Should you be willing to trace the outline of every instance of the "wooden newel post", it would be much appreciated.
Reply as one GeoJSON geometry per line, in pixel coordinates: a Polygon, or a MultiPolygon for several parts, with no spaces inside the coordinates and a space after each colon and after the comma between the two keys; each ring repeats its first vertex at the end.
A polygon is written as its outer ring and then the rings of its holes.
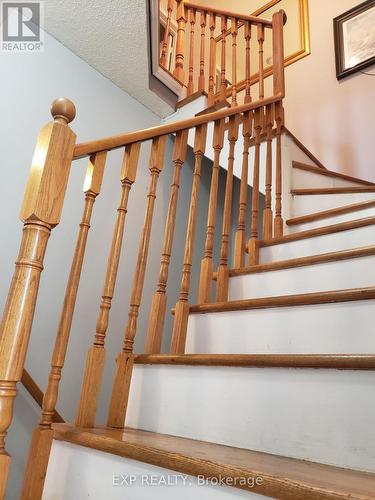
{"type": "Polygon", "coordinates": [[[184,4],[183,0],[177,0],[177,30],[176,53],[176,59],[175,64],[174,75],[180,82],[184,83],[185,79],[184,68],[185,42],[186,22],[187,22],[184,4]]]}
{"type": "Polygon", "coordinates": [[[54,121],[43,127],[38,137],[20,216],[24,223],[24,229],[19,253],[0,328],[0,498],[3,498],[9,469],[10,458],[5,449],[5,436],[12,421],[14,400],[17,392],[16,385],[21,378],[31,330],[44,258],[50,233],[53,227],[59,224],[72,160],[76,136],[67,125],[75,118],[75,107],[68,99],[58,99],[52,103],[51,111],[54,121]]]}

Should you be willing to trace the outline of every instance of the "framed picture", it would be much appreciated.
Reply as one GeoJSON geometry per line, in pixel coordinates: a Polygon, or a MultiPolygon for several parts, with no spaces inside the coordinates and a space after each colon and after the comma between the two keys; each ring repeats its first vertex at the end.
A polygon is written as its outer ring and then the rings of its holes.
{"type": "Polygon", "coordinates": [[[336,68],[337,78],[341,79],[347,76],[363,69],[375,63],[375,0],[368,0],[339,16],[334,19],[334,29],[336,60],[336,68]]]}

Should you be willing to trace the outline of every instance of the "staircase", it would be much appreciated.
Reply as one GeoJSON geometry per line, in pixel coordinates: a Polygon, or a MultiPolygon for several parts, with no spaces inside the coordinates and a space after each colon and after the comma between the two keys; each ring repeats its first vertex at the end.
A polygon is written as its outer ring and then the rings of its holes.
{"type": "MultiPolygon", "coordinates": [[[[0,499],[4,498],[11,460],[5,448],[5,436],[11,424],[17,384],[21,379],[37,300],[39,282],[51,232],[60,222],[71,164],[85,157],[87,161],[82,213],[38,428],[34,430],[21,495],[22,500],[123,499],[258,499],[375,499],[375,408],[370,391],[375,382],[375,342],[371,324],[375,302],[375,184],[327,170],[285,129],[283,103],[284,93],[283,10],[273,14],[272,21],[252,16],[244,17],[178,0],[176,66],[173,77],[186,89],[179,119],[145,130],[79,143],[69,125],[75,118],[75,105],[66,98],[55,100],[50,111],[54,120],[42,128],[38,138],[21,213],[24,227],[20,250],[0,329],[0,499]],[[75,422],[67,423],[55,412],[95,203],[100,194],[108,158],[115,149],[123,152],[119,185],[120,197],[94,333],[87,355],[75,422]],[[128,237],[139,239],[127,320],[115,364],[112,394],[108,394],[108,421],[96,421],[104,366],[106,361],[106,338],[118,272],[128,237]],[[147,330],[143,333],[138,325],[160,177],[166,168],[174,168],[164,232],[160,237],[160,270],[152,299],[147,330]],[[167,296],[180,189],[191,191],[179,293],[170,312],[167,296]],[[150,178],[144,199],[145,221],[136,236],[127,234],[129,199],[139,171],[150,178]],[[221,19],[222,41],[221,78],[216,89],[213,63],[205,79],[205,36],[208,17],[210,32],[210,58],[217,17],[221,19]],[[203,214],[198,200],[204,156],[212,160],[208,212],[203,214]],[[242,25],[245,39],[245,86],[236,85],[236,41],[242,25]],[[272,90],[265,85],[264,50],[266,32],[271,36],[273,49],[272,90]],[[192,186],[180,185],[189,145],[195,154],[192,186]],[[225,48],[227,35],[232,39],[232,84],[227,87],[225,48]],[[194,62],[195,14],[200,14],[200,58],[198,69],[194,62]],[[194,248],[197,224],[206,224],[205,248],[194,248]],[[256,77],[252,75],[249,58],[252,39],[259,57],[256,77]],[[224,197],[218,193],[219,168],[227,170],[224,197]],[[134,341],[144,333],[144,352],[134,352],[134,341]],[[174,315],[171,333],[164,325],[167,313],[174,315]],[[170,339],[170,352],[161,353],[162,338],[170,339]],[[239,178],[238,206],[234,206],[235,177],[239,178]],[[173,151],[168,158],[166,143],[173,136],[173,151]],[[185,51],[189,52],[189,70],[184,72],[185,51]],[[190,24],[189,43],[185,41],[187,18],[190,24]],[[223,214],[221,228],[216,221],[219,208],[223,214]],[[192,289],[193,276],[199,277],[197,290],[192,289]],[[197,251],[201,259],[199,268],[193,262],[197,251]],[[148,154],[148,168],[139,160],[148,154]]],[[[161,64],[166,65],[168,32],[174,10],[172,2],[168,2],[167,28],[161,49],[161,64]]],[[[33,381],[33,391],[41,396],[33,381]]]]}

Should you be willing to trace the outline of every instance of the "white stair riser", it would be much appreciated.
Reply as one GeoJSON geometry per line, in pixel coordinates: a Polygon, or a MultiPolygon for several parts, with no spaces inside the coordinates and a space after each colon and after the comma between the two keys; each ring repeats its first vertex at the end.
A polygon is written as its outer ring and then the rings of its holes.
{"type": "Polygon", "coordinates": [[[372,394],[375,381],[375,372],[361,372],[325,370],[267,369],[225,367],[135,366],[126,423],[130,427],[224,444],[346,467],[371,471],[375,471],[375,434],[373,430],[375,411],[372,394]]]}
{"type": "MultiPolygon", "coordinates": [[[[298,195],[292,197],[292,216],[295,217],[309,214],[325,210],[333,209],[341,206],[373,200],[375,199],[375,193],[357,193],[335,194],[313,195],[298,195]]],[[[313,188],[316,186],[311,186],[309,187],[313,188]]]]}
{"type": "Polygon", "coordinates": [[[325,354],[363,353],[373,354],[375,350],[375,337],[373,323],[375,308],[375,299],[359,301],[250,310],[202,314],[192,314],[189,316],[186,353],[231,354],[325,354]]]}
{"type": "Polygon", "coordinates": [[[375,206],[366,209],[350,212],[345,214],[337,215],[327,218],[301,224],[286,227],[286,234],[298,232],[312,229],[324,226],[332,225],[337,224],[342,222],[351,221],[363,218],[375,216],[375,206]]]}
{"type": "Polygon", "coordinates": [[[261,248],[259,254],[260,263],[264,263],[302,257],[343,250],[358,248],[364,246],[370,246],[375,244],[375,224],[362,227],[328,234],[280,244],[273,245],[261,248]]]}
{"type": "Polygon", "coordinates": [[[71,500],[89,498],[93,500],[102,500],[106,498],[113,500],[154,500],[159,498],[165,500],[194,500],[201,497],[207,500],[223,500],[246,499],[260,500],[266,497],[224,486],[203,485],[198,483],[196,478],[158,467],[68,443],[54,441],[51,453],[42,500],[71,500]],[[169,481],[170,485],[151,485],[152,481],[156,482],[169,481]]]}
{"type": "Polygon", "coordinates": [[[375,286],[375,255],[339,261],[335,261],[312,265],[245,275],[229,278],[229,300],[238,300],[252,298],[298,294],[354,288],[375,286]]]}
{"type": "Polygon", "coordinates": [[[363,184],[357,182],[334,177],[327,176],[316,173],[303,170],[296,168],[292,168],[292,183],[293,189],[311,188],[346,187],[363,187],[363,184]]]}

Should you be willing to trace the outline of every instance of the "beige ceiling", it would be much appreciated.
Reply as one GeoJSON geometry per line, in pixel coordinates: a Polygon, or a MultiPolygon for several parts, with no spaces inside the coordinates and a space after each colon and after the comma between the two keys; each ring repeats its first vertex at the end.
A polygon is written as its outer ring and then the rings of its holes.
{"type": "Polygon", "coordinates": [[[231,0],[229,3],[228,0],[195,0],[194,3],[214,7],[221,9],[228,10],[238,13],[243,14],[250,14],[254,12],[267,3],[267,1],[263,0],[231,0]]]}

